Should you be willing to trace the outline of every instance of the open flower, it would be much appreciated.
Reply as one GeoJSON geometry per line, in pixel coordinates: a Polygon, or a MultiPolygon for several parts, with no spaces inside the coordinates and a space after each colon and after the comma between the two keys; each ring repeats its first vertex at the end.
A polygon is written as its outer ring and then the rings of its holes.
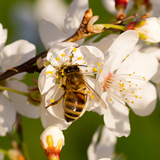
{"type": "Polygon", "coordinates": [[[84,1],[78,0],[74,0],[71,4],[67,12],[66,13],[64,21],[64,28],[60,28],[57,24],[53,24],[52,22],[47,20],[48,19],[43,19],[40,24],[39,29],[40,36],[42,41],[44,45],[47,49],[53,45],[54,43],[62,41],[68,38],[73,35],[76,31],[78,29],[83,17],[85,12],[88,8],[88,0],[82,0],[84,1]],[[64,29],[64,33],[63,31],[64,29]]]}
{"type": "Polygon", "coordinates": [[[107,127],[117,135],[115,136],[128,136],[130,129],[128,114],[129,114],[128,108],[126,107],[126,103],[131,107],[136,114],[144,116],[150,114],[154,110],[156,102],[156,96],[154,86],[147,83],[157,71],[158,63],[155,57],[138,52],[132,52],[134,47],[138,40],[138,34],[134,31],[127,31],[120,35],[113,43],[109,49],[104,64],[103,68],[101,73],[98,73],[97,79],[101,85],[97,90],[102,90],[102,99],[108,103],[108,109],[104,113],[104,121],[107,127]],[[148,86],[150,91],[146,92],[148,86]]]}
{"type": "Polygon", "coordinates": [[[139,34],[140,38],[141,39],[148,42],[156,43],[160,42],[160,16],[159,18],[153,17],[149,17],[151,18],[142,19],[135,22],[131,22],[127,24],[126,29],[127,30],[134,30],[139,34]]]}
{"type": "MultiPolygon", "coordinates": [[[[46,93],[45,101],[45,105],[44,108],[48,106],[47,110],[55,117],[60,119],[65,120],[63,104],[62,106],[62,100],[65,95],[65,91],[66,89],[68,93],[70,89],[71,91],[70,95],[76,96],[72,93],[72,90],[70,86],[66,85],[70,79],[64,78],[64,73],[66,74],[69,70],[65,70],[65,66],[75,66],[75,68],[77,68],[76,72],[78,72],[77,75],[82,75],[82,76],[78,81],[77,77],[73,77],[73,80],[77,78],[77,83],[85,81],[85,83],[88,83],[93,89],[94,87],[96,82],[95,77],[95,73],[100,72],[101,72],[102,64],[104,59],[104,55],[103,54],[100,50],[95,47],[91,46],[80,46],[79,48],[78,44],[74,43],[66,42],[64,42],[60,43],[56,43],[49,51],[47,57],[47,62],[44,64],[47,65],[42,71],[39,76],[38,83],[39,89],[42,95],[46,93]],[[51,105],[55,103],[55,105],[51,105]]],[[[86,105],[83,110],[78,117],[79,117],[83,114],[85,110],[90,110],[92,106],[91,103],[86,103],[86,105]]],[[[94,95],[91,94],[93,93],[87,92],[90,94],[90,98],[88,98],[88,100],[93,98],[93,102],[94,100],[94,95]]],[[[82,87],[81,86],[77,84],[78,87],[82,87]]],[[[75,89],[77,92],[78,93],[78,89],[75,89]]],[[[72,85],[72,82],[68,84],[72,85]]],[[[96,101],[96,96],[95,99],[96,101]]]]}
{"type": "MultiPolygon", "coordinates": [[[[8,132],[11,132],[13,123],[15,122],[15,119],[16,111],[19,113],[28,117],[34,118],[38,118],[39,116],[39,108],[31,105],[27,103],[27,97],[20,95],[16,93],[7,92],[8,97],[6,97],[2,91],[1,89],[0,94],[0,120],[1,118],[0,125],[0,135],[3,136],[8,132]],[[7,99],[9,98],[12,102],[12,103],[7,99]]],[[[1,69],[0,71],[1,73],[12,67],[17,66],[29,59],[35,55],[35,46],[27,41],[23,40],[20,40],[8,45],[3,48],[4,45],[7,37],[7,31],[3,29],[1,24],[0,23],[1,28],[0,29],[1,37],[0,47],[1,45],[0,56],[0,62],[1,69]]],[[[26,85],[20,81],[26,73],[21,73],[11,78],[4,81],[0,82],[0,86],[5,87],[18,90],[17,89],[17,85],[19,91],[26,92],[28,91],[26,85]]]]}

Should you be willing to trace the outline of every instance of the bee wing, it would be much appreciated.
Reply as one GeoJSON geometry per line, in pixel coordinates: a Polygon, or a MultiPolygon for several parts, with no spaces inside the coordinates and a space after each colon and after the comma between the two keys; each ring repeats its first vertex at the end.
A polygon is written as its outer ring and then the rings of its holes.
{"type": "Polygon", "coordinates": [[[85,85],[87,88],[92,94],[93,97],[94,95],[94,99],[98,102],[100,102],[100,103],[104,109],[107,109],[107,105],[106,104],[96,91],[85,81],[84,80],[85,85]]]}

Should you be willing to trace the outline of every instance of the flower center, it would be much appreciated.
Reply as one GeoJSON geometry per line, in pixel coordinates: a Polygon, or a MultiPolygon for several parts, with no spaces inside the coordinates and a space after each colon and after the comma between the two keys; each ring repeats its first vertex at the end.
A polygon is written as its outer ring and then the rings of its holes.
{"type": "Polygon", "coordinates": [[[135,88],[137,91],[138,90],[142,89],[137,86],[139,85],[131,82],[135,79],[144,81],[146,80],[145,77],[136,76],[134,71],[132,74],[117,74],[117,75],[109,72],[107,76],[101,84],[103,91],[107,91],[108,93],[108,101],[111,102],[114,100],[115,100],[124,105],[126,104],[124,103],[134,103],[134,101],[132,101],[128,100],[132,97],[141,99],[143,97],[140,97],[134,93],[135,88]]]}

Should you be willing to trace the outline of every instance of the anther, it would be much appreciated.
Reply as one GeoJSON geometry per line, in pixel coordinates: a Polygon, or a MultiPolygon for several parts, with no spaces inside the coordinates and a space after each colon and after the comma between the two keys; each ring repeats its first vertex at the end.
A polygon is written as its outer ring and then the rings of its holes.
{"type": "Polygon", "coordinates": [[[91,69],[95,72],[97,72],[97,69],[95,68],[91,69]]]}
{"type": "Polygon", "coordinates": [[[61,54],[61,57],[64,57],[65,55],[66,54],[61,54]]]}
{"type": "Polygon", "coordinates": [[[100,74],[102,71],[102,69],[100,69],[99,72],[100,74]]]}
{"type": "Polygon", "coordinates": [[[51,71],[47,71],[46,74],[49,75],[47,74],[53,75],[53,72],[51,71]]]}
{"type": "Polygon", "coordinates": [[[102,64],[99,62],[96,64],[99,66],[102,64]]]}
{"type": "Polygon", "coordinates": [[[58,57],[54,58],[58,61],[59,61],[59,58],[58,57]]]}
{"type": "Polygon", "coordinates": [[[55,103],[53,102],[56,100],[52,99],[50,101],[51,103],[55,103]]]}
{"type": "Polygon", "coordinates": [[[78,57],[77,60],[81,60],[82,58],[83,57],[78,57]]]}
{"type": "Polygon", "coordinates": [[[76,52],[77,50],[77,48],[73,48],[73,52],[76,52]]]}

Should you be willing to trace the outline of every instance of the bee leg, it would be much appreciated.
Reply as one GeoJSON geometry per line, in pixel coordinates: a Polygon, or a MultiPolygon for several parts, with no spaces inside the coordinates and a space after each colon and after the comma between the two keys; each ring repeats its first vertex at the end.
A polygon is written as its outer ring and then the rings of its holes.
{"type": "Polygon", "coordinates": [[[65,91],[64,94],[56,101],[55,101],[44,108],[47,108],[51,106],[53,106],[61,102],[61,101],[65,95],[65,91]]]}

